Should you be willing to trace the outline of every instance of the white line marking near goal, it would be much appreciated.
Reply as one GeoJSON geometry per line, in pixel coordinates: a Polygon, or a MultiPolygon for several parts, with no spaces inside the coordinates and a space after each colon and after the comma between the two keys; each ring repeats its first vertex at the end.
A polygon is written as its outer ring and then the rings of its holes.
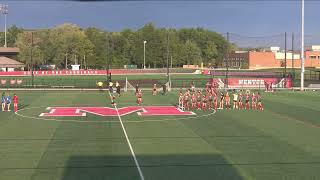
{"type": "MultiPolygon", "coordinates": [[[[116,105],[115,104],[115,109],[117,113],[121,126],[125,136],[130,150],[133,157],[139,173],[141,180],[144,180],[144,176],[140,167],[139,163],[137,159],[134,151],[131,144],[129,139],[125,128],[120,115],[118,109],[116,105]]],[[[110,91],[109,92],[109,96],[112,97],[110,91]]]]}

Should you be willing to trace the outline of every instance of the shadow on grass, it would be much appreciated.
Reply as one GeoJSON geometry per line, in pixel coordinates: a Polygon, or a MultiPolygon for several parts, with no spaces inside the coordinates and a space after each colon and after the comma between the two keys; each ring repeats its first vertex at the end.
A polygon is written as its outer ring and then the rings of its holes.
{"type": "MultiPolygon", "coordinates": [[[[171,155],[139,156],[138,159],[144,176],[146,180],[203,180],[207,179],[228,180],[242,180],[242,178],[234,167],[230,164],[219,154],[205,155],[171,155]]],[[[118,180],[128,180],[141,179],[136,166],[133,160],[132,156],[74,156],[69,158],[63,171],[63,175],[61,180],[92,180],[90,179],[98,180],[103,179],[118,180]]]]}

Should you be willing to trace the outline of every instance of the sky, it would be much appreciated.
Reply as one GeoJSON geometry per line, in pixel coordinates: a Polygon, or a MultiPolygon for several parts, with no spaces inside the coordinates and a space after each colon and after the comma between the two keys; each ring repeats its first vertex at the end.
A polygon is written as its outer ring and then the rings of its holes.
{"type": "MultiPolygon", "coordinates": [[[[201,27],[224,34],[229,31],[233,37],[237,35],[247,37],[266,37],[281,34],[285,32],[299,34],[301,31],[301,0],[245,0],[239,1],[235,0],[189,1],[110,1],[89,2],[69,1],[37,1],[11,0],[9,1],[1,1],[0,3],[9,5],[9,13],[7,17],[7,22],[9,26],[14,24],[20,27],[29,29],[42,28],[50,28],[65,23],[73,23],[85,28],[91,26],[101,28],[110,31],[120,31],[126,28],[137,29],[149,22],[153,22],[158,27],[182,28],[185,27],[201,27]]],[[[320,6],[320,1],[312,0],[305,0],[305,34],[320,34],[320,21],[316,19],[320,6]]],[[[0,28],[3,29],[3,16],[0,17],[0,28]]]]}

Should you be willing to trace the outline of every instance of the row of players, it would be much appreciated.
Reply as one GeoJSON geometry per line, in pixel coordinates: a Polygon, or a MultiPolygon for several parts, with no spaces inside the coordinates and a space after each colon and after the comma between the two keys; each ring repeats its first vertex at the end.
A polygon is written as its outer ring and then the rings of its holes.
{"type": "MultiPolygon", "coordinates": [[[[226,93],[222,92],[218,92],[216,88],[207,88],[203,94],[199,89],[196,93],[195,89],[187,90],[184,94],[181,90],[179,93],[179,106],[185,109],[190,110],[190,108],[195,109],[224,109],[225,105],[227,110],[231,108],[231,98],[228,91],[226,93]],[[191,108],[190,105],[190,99],[191,101],[191,108]]],[[[237,92],[233,89],[233,109],[247,109],[264,110],[262,102],[262,97],[260,92],[250,94],[250,91],[248,90],[244,93],[241,91],[237,92]]],[[[141,106],[142,100],[142,93],[141,89],[137,88],[135,94],[137,98],[137,104],[141,106]]],[[[154,85],[153,89],[152,94],[156,96],[157,90],[154,85]]]]}
{"type": "MultiPolygon", "coordinates": [[[[10,94],[8,93],[3,92],[2,94],[1,101],[1,110],[4,111],[11,111],[10,106],[12,102],[12,100],[10,94]]],[[[18,108],[18,97],[15,93],[13,97],[14,108],[14,112],[17,112],[18,108]]]]}
{"type": "MultiPolygon", "coordinates": [[[[224,105],[227,109],[231,109],[231,98],[228,91],[224,93],[223,91],[219,92],[214,89],[210,90],[206,90],[203,94],[199,89],[197,92],[188,90],[185,92],[179,91],[179,98],[178,102],[180,107],[182,107],[187,110],[190,110],[190,108],[199,110],[202,109],[224,109],[224,105]],[[189,106],[191,101],[191,107],[189,106]]],[[[233,89],[233,109],[244,109],[249,110],[247,109],[263,110],[262,99],[260,92],[250,94],[249,90],[246,91],[246,93],[238,92],[238,93],[233,89]]]]}

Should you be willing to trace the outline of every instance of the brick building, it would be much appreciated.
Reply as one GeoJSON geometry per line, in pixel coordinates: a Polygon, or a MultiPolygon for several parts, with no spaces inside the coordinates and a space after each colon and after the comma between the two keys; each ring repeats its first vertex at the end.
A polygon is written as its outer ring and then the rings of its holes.
{"type": "MultiPolygon", "coordinates": [[[[230,68],[243,68],[256,69],[277,68],[281,68],[285,67],[285,54],[286,56],[287,68],[291,68],[293,62],[294,68],[301,68],[301,61],[300,52],[290,52],[292,51],[286,53],[280,50],[280,48],[272,48],[268,51],[263,51],[259,52],[253,51],[236,51],[229,54],[224,60],[224,67],[228,58],[229,59],[228,63],[230,68]]],[[[310,46],[306,47],[305,56],[305,67],[320,68],[320,46],[310,46]]]]}

